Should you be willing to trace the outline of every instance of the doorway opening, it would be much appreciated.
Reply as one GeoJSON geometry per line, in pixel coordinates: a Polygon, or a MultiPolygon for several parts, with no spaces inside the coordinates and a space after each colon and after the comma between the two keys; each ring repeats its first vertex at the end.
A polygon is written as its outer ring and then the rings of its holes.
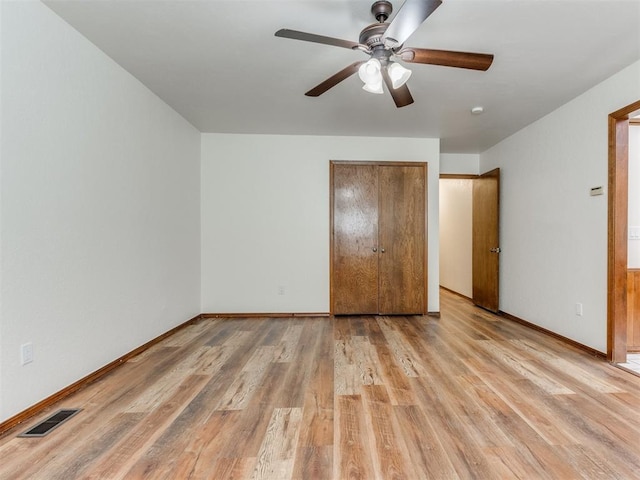
{"type": "Polygon", "coordinates": [[[480,175],[440,175],[440,285],[444,288],[472,300],[475,305],[495,313],[499,313],[499,195],[500,169],[495,169],[480,175]]]}
{"type": "Polygon", "coordinates": [[[439,192],[440,244],[439,259],[440,287],[465,298],[471,301],[473,292],[472,275],[473,230],[472,221],[472,200],[473,182],[479,175],[440,174],[439,185],[439,192]]]}
{"type": "Polygon", "coordinates": [[[628,242],[629,234],[628,230],[629,140],[629,121],[640,112],[640,101],[637,101],[609,115],[608,142],[608,168],[609,172],[608,213],[608,290],[607,313],[607,359],[615,363],[624,363],[627,359],[628,333],[628,242]]]}

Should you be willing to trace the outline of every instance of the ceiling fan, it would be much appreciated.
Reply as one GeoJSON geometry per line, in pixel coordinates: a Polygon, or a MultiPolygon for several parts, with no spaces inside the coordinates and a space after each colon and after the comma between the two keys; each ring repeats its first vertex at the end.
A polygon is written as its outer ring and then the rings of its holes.
{"type": "Polygon", "coordinates": [[[399,58],[405,62],[437,65],[485,71],[489,68],[493,60],[493,55],[488,54],[404,47],[404,43],[417,29],[441,4],[442,0],[406,0],[396,15],[390,23],[386,22],[392,11],[392,4],[385,0],[380,0],[373,3],[371,11],[378,22],[364,28],[359,34],[359,42],[355,42],[288,29],[278,30],[274,36],[329,45],[362,51],[370,56],[370,60],[355,62],[325,80],[304,94],[313,97],[319,96],[357,72],[365,84],[363,89],[371,93],[383,94],[382,82],[386,85],[397,107],[403,107],[414,102],[406,83],[412,72],[393,60],[399,58]]]}

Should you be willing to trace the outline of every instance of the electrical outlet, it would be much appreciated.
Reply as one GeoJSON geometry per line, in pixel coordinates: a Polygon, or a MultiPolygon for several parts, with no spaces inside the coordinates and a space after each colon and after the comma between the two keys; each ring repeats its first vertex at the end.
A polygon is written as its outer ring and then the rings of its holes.
{"type": "Polygon", "coordinates": [[[575,306],[575,314],[578,316],[582,316],[583,314],[583,307],[582,303],[576,303],[575,306]]]}
{"type": "Polygon", "coordinates": [[[21,355],[21,364],[24,365],[33,362],[33,346],[31,342],[27,342],[29,343],[22,344],[20,349],[21,355]]]}
{"type": "Polygon", "coordinates": [[[286,294],[286,290],[285,286],[281,285],[279,287],[278,285],[277,291],[278,295],[284,295],[286,294]]]}

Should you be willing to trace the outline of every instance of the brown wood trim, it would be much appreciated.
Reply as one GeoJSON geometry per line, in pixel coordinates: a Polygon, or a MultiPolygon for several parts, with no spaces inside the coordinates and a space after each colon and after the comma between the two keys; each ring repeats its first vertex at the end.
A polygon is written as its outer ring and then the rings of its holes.
{"type": "Polygon", "coordinates": [[[448,292],[452,294],[465,299],[472,302],[472,298],[455,291],[441,285],[440,284],[439,288],[448,292]]]}
{"type": "Polygon", "coordinates": [[[569,338],[520,318],[503,311],[499,311],[499,315],[507,319],[528,327],[539,332],[543,333],[572,346],[588,353],[593,356],[606,359],[606,354],[569,338]]]}
{"type": "Polygon", "coordinates": [[[217,318],[279,318],[302,317],[330,317],[330,312],[299,313],[289,312],[287,313],[205,313],[201,314],[202,319],[217,318]]]}
{"type": "Polygon", "coordinates": [[[330,165],[334,164],[337,165],[363,165],[386,166],[409,166],[428,165],[428,162],[420,161],[360,161],[338,160],[330,160],[330,165]]]}
{"type": "Polygon", "coordinates": [[[630,118],[629,121],[629,125],[632,126],[640,126],[640,118],[630,118]]]}
{"type": "Polygon", "coordinates": [[[628,119],[630,115],[640,110],[640,100],[635,102],[614,112],[609,115],[611,117],[623,119],[623,118],[628,119]]]}
{"type": "Polygon", "coordinates": [[[429,286],[429,278],[428,274],[429,262],[429,187],[428,162],[422,162],[425,180],[424,205],[425,222],[424,227],[424,284],[425,293],[424,294],[423,311],[426,311],[428,316],[431,313],[437,314],[438,318],[440,316],[440,312],[428,312],[429,286]]]}
{"type": "Polygon", "coordinates": [[[334,193],[334,165],[338,163],[338,161],[329,161],[329,172],[330,176],[329,191],[330,197],[329,214],[330,218],[329,243],[330,250],[329,254],[329,283],[330,281],[329,290],[329,308],[332,315],[335,310],[335,303],[334,269],[334,257],[335,253],[334,244],[334,200],[335,202],[334,193]]]}
{"type": "Polygon", "coordinates": [[[607,357],[614,362],[622,362],[626,360],[627,269],[628,177],[628,120],[609,117],[609,191],[608,214],[608,299],[607,306],[608,314],[607,345],[607,357]]]}
{"type": "Polygon", "coordinates": [[[479,178],[480,175],[468,174],[440,174],[438,179],[475,179],[479,178]]]}
{"type": "Polygon", "coordinates": [[[627,270],[627,307],[626,318],[627,322],[626,331],[627,336],[626,353],[637,353],[640,349],[640,269],[635,268],[627,270]]]}
{"type": "Polygon", "coordinates": [[[48,397],[17,414],[0,423],[0,436],[9,430],[44,411],[52,405],[94,382],[104,376],[130,359],[140,354],[151,347],[182,329],[199,321],[203,316],[198,315],[177,326],[142,345],[95,371],[48,397]]]}
{"type": "Polygon", "coordinates": [[[608,118],[608,249],[607,292],[607,357],[610,362],[626,362],[627,342],[627,241],[628,177],[628,142],[629,116],[640,109],[640,100],[610,114],[608,118]]]}

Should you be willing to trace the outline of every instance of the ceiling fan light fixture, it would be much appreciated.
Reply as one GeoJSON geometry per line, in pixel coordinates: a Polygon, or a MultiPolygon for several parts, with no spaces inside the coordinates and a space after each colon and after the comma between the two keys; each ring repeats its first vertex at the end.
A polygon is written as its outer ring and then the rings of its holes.
{"type": "Polygon", "coordinates": [[[379,82],[375,83],[367,83],[366,82],[362,89],[370,93],[377,94],[382,94],[384,93],[382,85],[382,82],[379,82]]]}
{"type": "Polygon", "coordinates": [[[371,93],[379,94],[383,94],[382,85],[381,63],[377,58],[372,58],[359,67],[358,72],[359,77],[365,84],[363,87],[364,90],[371,93]]]}
{"type": "Polygon", "coordinates": [[[407,82],[413,72],[399,64],[394,62],[389,65],[387,70],[392,84],[393,88],[396,89],[402,86],[407,82]]]}

